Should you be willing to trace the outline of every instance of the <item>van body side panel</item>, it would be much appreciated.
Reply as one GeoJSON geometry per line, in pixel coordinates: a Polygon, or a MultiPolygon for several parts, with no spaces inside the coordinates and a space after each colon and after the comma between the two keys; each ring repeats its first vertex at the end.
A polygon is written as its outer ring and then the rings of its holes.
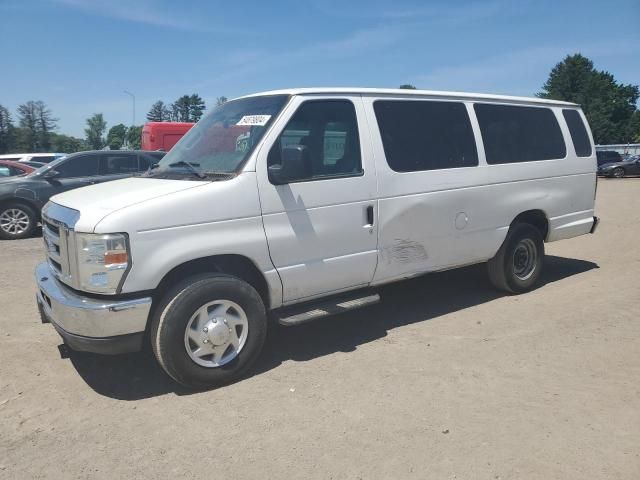
{"type": "Polygon", "coordinates": [[[495,255],[505,238],[510,224],[517,215],[528,210],[542,210],[550,222],[548,241],[588,233],[593,221],[595,174],[595,160],[576,157],[562,127],[567,145],[567,157],[562,159],[491,165],[487,165],[475,115],[470,108],[470,117],[478,146],[479,166],[471,167],[401,173],[393,171],[386,161],[384,148],[377,125],[373,102],[380,97],[362,97],[369,122],[372,126],[372,138],[379,181],[379,261],[374,280],[374,284],[414,275],[488,260],[495,255]]]}
{"type": "Polygon", "coordinates": [[[281,277],[283,286],[283,302],[287,304],[329,294],[365,286],[371,282],[378,258],[377,245],[377,220],[373,226],[367,226],[367,207],[372,206],[375,210],[373,217],[377,217],[376,199],[376,179],[368,130],[362,111],[360,96],[338,96],[294,96],[286,110],[265,137],[257,157],[256,168],[264,225],[272,261],[281,277]],[[337,101],[353,102],[356,113],[363,173],[343,178],[324,178],[280,185],[273,185],[268,178],[267,164],[269,152],[296,111],[307,101],[337,101]]]}
{"type": "MultiPolygon", "coordinates": [[[[172,181],[188,186],[192,184],[196,187],[150,199],[111,213],[97,223],[95,233],[104,233],[118,231],[129,231],[129,242],[131,249],[132,267],[123,285],[123,293],[151,290],[157,287],[164,276],[175,267],[194,259],[218,255],[231,254],[245,256],[262,272],[267,282],[272,307],[278,307],[282,301],[282,286],[269,256],[260,210],[255,172],[245,172],[231,180],[204,183],[181,180],[172,181]]],[[[173,182],[168,180],[139,179],[148,182],[173,182]]],[[[116,181],[110,184],[116,186],[116,181]]]]}

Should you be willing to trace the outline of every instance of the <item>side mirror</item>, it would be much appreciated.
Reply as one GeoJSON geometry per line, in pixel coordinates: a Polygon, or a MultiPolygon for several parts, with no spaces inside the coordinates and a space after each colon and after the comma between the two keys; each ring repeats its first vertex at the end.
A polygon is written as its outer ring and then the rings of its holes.
{"type": "Polygon", "coordinates": [[[49,169],[51,170],[47,170],[42,176],[43,178],[48,179],[52,179],[57,177],[60,176],[60,172],[59,172],[54,169],[49,169]]]}
{"type": "Polygon", "coordinates": [[[311,176],[311,165],[309,151],[308,147],[303,145],[288,145],[282,149],[281,156],[281,163],[272,165],[268,167],[268,171],[271,182],[277,185],[281,185],[308,178],[311,176]]]}

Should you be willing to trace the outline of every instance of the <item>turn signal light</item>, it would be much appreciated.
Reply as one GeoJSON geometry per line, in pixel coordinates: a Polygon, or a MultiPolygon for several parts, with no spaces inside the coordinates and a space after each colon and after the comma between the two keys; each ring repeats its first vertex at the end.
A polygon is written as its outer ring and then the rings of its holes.
{"type": "Polygon", "coordinates": [[[122,264],[126,265],[128,262],[128,253],[121,251],[106,251],[104,255],[104,262],[105,266],[122,264]]]}

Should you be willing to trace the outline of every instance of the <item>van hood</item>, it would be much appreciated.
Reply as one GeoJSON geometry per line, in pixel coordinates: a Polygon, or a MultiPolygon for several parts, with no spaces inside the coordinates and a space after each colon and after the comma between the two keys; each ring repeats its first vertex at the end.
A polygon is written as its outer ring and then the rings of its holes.
{"type": "Polygon", "coordinates": [[[108,215],[118,210],[153,199],[190,189],[201,187],[211,182],[205,182],[186,180],[174,180],[147,178],[126,178],[71,190],[51,197],[51,202],[79,211],[84,224],[91,223],[95,224],[108,215]]]}

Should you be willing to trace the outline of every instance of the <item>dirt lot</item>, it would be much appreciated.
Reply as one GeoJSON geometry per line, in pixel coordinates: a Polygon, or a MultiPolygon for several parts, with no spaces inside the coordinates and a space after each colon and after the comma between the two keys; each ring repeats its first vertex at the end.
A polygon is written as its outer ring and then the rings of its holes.
{"type": "Polygon", "coordinates": [[[482,265],[438,274],[386,288],[381,305],[299,328],[272,330],[259,364],[250,377],[226,388],[194,394],[178,388],[162,374],[148,353],[117,358],[78,354],[62,360],[56,347],[61,342],[51,326],[40,324],[34,302],[33,267],[43,257],[41,238],[0,243],[0,479],[45,478],[298,478],[619,479],[640,479],[640,179],[600,180],[596,213],[603,219],[597,234],[548,245],[543,287],[523,296],[503,296],[489,288],[482,265]]]}

